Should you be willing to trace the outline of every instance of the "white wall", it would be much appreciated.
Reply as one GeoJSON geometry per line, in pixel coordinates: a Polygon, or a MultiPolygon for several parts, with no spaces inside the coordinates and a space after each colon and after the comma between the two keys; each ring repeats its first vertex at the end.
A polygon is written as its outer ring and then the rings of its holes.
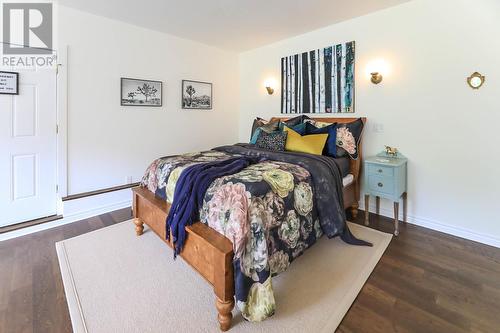
{"type": "Polygon", "coordinates": [[[123,184],[128,176],[133,176],[133,181],[138,181],[151,161],[158,157],[183,152],[206,149],[219,145],[235,143],[238,135],[238,55],[208,46],[124,23],[96,16],[59,5],[58,42],[59,47],[68,46],[68,195],[123,184]],[[160,108],[134,107],[121,107],[119,98],[120,90],[120,77],[142,78],[163,81],[164,106],[160,108]],[[181,79],[189,79],[212,82],[214,95],[213,111],[181,110],[181,79]]]}
{"type": "MultiPolygon", "coordinates": [[[[500,86],[500,4],[497,0],[416,0],[406,4],[331,26],[241,54],[239,59],[240,79],[240,140],[248,141],[252,120],[256,115],[267,118],[279,115],[280,101],[279,87],[273,96],[267,95],[262,82],[270,76],[280,79],[280,57],[347,41],[356,40],[356,116],[367,116],[368,125],[364,135],[365,155],[376,154],[385,144],[398,147],[409,159],[409,214],[412,222],[465,237],[500,246],[500,219],[496,209],[500,188],[500,180],[496,172],[500,163],[499,144],[500,104],[499,100],[500,86]],[[367,63],[378,58],[384,58],[390,66],[390,71],[379,86],[372,85],[366,72],[367,63]],[[476,70],[486,75],[486,84],[478,91],[473,91],[465,84],[465,78],[476,70]],[[383,124],[384,133],[376,133],[373,128],[374,124],[383,124]]],[[[386,201],[384,214],[392,214],[392,205],[386,201]]]]}

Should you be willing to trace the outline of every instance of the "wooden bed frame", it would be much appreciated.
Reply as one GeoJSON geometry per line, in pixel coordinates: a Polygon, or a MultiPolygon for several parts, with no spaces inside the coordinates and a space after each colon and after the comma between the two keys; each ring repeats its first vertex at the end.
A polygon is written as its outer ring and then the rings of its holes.
{"type": "MultiPolygon", "coordinates": [[[[198,222],[186,228],[187,234],[183,250],[180,256],[209,283],[213,286],[215,295],[215,305],[218,312],[218,321],[222,331],[230,330],[232,319],[232,311],[234,303],[233,246],[230,240],[218,232],[202,223],[198,222]]],[[[165,233],[165,223],[170,207],[168,203],[159,199],[150,191],[141,187],[134,187],[133,192],[133,209],[135,228],[137,236],[143,235],[144,223],[172,248],[172,242],[166,240],[165,233]]],[[[353,183],[343,188],[344,209],[350,208],[354,219],[358,213],[360,190],[359,178],[360,174],[362,146],[359,142],[359,159],[350,161],[350,172],[354,177],[353,183]]],[[[359,118],[316,118],[316,120],[326,122],[349,123],[359,118]]],[[[274,120],[287,118],[271,118],[274,120]]],[[[361,119],[366,123],[366,118],[361,119]]]]}

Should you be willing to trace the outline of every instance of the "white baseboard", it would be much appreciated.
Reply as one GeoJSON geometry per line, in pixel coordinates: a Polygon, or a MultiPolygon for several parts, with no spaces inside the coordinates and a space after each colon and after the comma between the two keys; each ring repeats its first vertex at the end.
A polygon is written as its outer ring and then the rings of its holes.
{"type": "Polygon", "coordinates": [[[14,238],[19,237],[60,226],[103,214],[124,208],[131,207],[132,203],[131,189],[120,191],[84,198],[64,202],[64,211],[63,218],[58,220],[12,231],[0,235],[0,241],[8,240],[14,238]]]}
{"type": "MultiPolygon", "coordinates": [[[[451,225],[426,218],[411,215],[407,215],[407,222],[416,225],[455,236],[469,240],[475,241],[484,244],[500,248],[500,238],[493,237],[489,235],[481,233],[464,228],[451,225]]],[[[394,218],[394,211],[390,209],[380,206],[380,215],[390,218],[394,218]]],[[[369,208],[371,213],[376,213],[376,206],[372,203],[369,208]]],[[[400,208],[400,214],[399,218],[402,222],[403,216],[400,208]]],[[[364,207],[364,203],[360,202],[360,209],[364,207]]]]}

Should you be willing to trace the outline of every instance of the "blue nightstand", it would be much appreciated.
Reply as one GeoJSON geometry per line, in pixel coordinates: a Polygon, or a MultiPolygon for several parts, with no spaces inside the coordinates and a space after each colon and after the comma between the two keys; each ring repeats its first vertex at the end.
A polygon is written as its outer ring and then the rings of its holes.
{"type": "Polygon", "coordinates": [[[371,195],[376,196],[376,213],[380,214],[380,197],[394,201],[394,235],[398,236],[399,232],[398,220],[399,214],[399,201],[402,196],[403,200],[403,219],[405,223],[407,219],[407,158],[399,154],[398,157],[387,157],[382,153],[377,156],[366,158],[364,162],[365,182],[365,224],[369,226],[369,200],[371,195]]]}

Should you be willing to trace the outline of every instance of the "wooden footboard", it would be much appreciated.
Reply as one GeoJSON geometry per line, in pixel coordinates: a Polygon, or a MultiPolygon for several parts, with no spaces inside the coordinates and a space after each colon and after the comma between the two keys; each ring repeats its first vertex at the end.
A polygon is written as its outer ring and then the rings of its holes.
{"type": "MultiPolygon", "coordinates": [[[[202,223],[198,222],[186,228],[187,234],[185,244],[180,256],[213,286],[216,297],[216,308],[218,312],[218,320],[222,331],[226,331],[231,327],[232,315],[231,311],[234,307],[234,297],[233,250],[231,241],[219,233],[202,223]]],[[[165,223],[170,207],[166,202],[159,199],[151,192],[144,188],[138,187],[132,189],[133,193],[133,202],[134,222],[136,226],[136,232],[139,236],[143,233],[144,223],[171,247],[173,247],[172,243],[166,240],[165,233],[165,223]]]]}

